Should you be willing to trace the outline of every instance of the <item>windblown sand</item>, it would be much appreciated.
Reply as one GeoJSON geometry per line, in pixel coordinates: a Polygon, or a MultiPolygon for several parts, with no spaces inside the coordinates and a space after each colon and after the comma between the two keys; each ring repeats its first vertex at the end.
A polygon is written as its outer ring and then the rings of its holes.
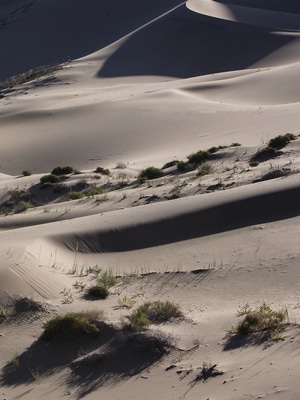
{"type": "Polygon", "coordinates": [[[300,113],[300,7],[292,1],[192,0],[136,1],[2,0],[0,6],[0,81],[43,65],[62,64],[54,73],[0,91],[0,166],[0,311],[11,310],[17,296],[32,298],[44,305],[42,310],[14,314],[0,322],[0,399],[111,399],[218,399],[226,400],[257,399],[298,400],[300,336],[299,324],[300,234],[300,113]],[[150,327],[149,332],[171,334],[175,344],[166,355],[154,355],[133,350],[114,333],[132,311],[119,306],[123,298],[134,300],[134,308],[147,301],[166,300],[179,304],[184,314],[184,319],[150,327]],[[100,339],[78,339],[44,345],[39,339],[45,322],[56,315],[81,310],[102,310],[111,329],[100,339]],[[253,309],[264,302],[276,309],[288,309],[290,324],[277,341],[227,334],[240,320],[236,311],[248,302],[253,309]],[[208,160],[208,173],[204,175],[201,166],[189,165],[181,172],[174,165],[164,168],[162,177],[141,183],[138,178],[141,171],[150,166],[160,168],[174,160],[186,162],[189,155],[214,146],[218,148],[208,160]],[[118,276],[118,284],[111,289],[108,299],[91,301],[79,287],[96,283],[95,265],[118,276]],[[43,189],[39,179],[57,167],[68,165],[75,169],[59,183],[43,189]],[[269,139],[290,132],[296,137],[283,149],[269,150],[269,139]],[[200,373],[205,363],[221,373],[203,380],[200,373]],[[109,175],[101,174],[97,167],[109,169],[109,175]]]}

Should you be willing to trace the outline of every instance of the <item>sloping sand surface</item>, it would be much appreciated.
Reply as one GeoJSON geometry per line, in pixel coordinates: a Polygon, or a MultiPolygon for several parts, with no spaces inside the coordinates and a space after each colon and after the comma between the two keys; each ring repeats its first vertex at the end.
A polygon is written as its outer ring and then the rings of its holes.
{"type": "Polygon", "coordinates": [[[63,0],[1,0],[0,9],[0,80],[4,80],[42,65],[60,63],[55,71],[32,80],[17,76],[0,85],[0,347],[0,399],[52,400],[66,396],[70,399],[220,399],[225,400],[258,399],[298,399],[299,342],[300,126],[299,106],[300,102],[300,9],[294,1],[198,0],[179,1],[113,0],[63,0]],[[57,315],[87,310],[92,321],[103,329],[97,338],[84,337],[46,343],[39,340],[45,322],[57,315]],[[145,331],[136,332],[127,326],[130,313],[146,301],[171,301],[180,305],[184,318],[157,324],[153,323],[145,331]],[[248,335],[235,334],[234,328],[243,317],[241,310],[267,305],[273,310],[281,310],[288,318],[284,326],[248,335]],[[96,284],[104,270],[118,277],[106,300],[93,299],[86,290],[96,284]],[[270,139],[290,132],[289,142],[281,146],[270,146],[270,139]],[[141,172],[151,166],[159,169],[158,175],[142,179],[141,172]],[[206,161],[192,162],[192,155],[201,149],[206,161]],[[53,169],[59,165],[73,167],[56,176],[53,169]],[[17,309],[16,304],[21,298],[24,309],[17,309]],[[52,173],[52,182],[45,181],[45,175],[52,173]]]}

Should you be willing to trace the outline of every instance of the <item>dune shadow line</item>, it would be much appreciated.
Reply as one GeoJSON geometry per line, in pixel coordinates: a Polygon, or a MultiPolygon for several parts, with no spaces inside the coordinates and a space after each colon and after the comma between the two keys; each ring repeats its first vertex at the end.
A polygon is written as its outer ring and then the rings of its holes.
{"type": "Polygon", "coordinates": [[[137,222],[134,226],[127,226],[119,229],[115,229],[62,236],[59,238],[69,249],[83,253],[94,252],[118,252],[134,250],[173,243],[204,236],[211,235],[254,225],[300,216],[300,187],[294,187],[289,189],[240,199],[230,202],[204,208],[191,212],[187,211],[177,216],[142,224],[137,222]]]}

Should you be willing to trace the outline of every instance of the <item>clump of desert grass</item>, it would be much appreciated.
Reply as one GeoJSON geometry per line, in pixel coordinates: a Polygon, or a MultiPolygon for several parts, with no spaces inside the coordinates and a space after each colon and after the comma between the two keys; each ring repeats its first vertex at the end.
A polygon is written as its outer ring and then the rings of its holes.
{"type": "Polygon", "coordinates": [[[178,305],[168,301],[155,301],[153,302],[147,302],[140,306],[135,310],[127,317],[130,323],[130,327],[134,330],[143,330],[152,324],[158,324],[166,322],[173,319],[183,318],[183,313],[178,305]]]}
{"type": "Polygon", "coordinates": [[[238,316],[243,316],[243,319],[236,326],[232,327],[230,333],[242,335],[249,335],[259,333],[267,333],[271,337],[274,332],[280,332],[284,330],[289,324],[289,318],[287,309],[273,310],[268,304],[264,303],[257,308],[253,309],[247,304],[241,307],[238,312],[238,316]]]}

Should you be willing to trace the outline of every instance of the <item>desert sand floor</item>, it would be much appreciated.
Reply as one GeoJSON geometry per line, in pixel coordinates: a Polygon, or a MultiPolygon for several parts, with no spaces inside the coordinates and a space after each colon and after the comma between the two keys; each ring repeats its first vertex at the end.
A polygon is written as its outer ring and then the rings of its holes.
{"type": "Polygon", "coordinates": [[[152,0],[72,0],[2,0],[0,6],[0,168],[0,400],[74,399],[187,399],[196,400],[299,399],[300,307],[299,285],[300,273],[300,189],[299,182],[300,160],[300,7],[292,1],[204,0],[152,0]],[[47,321],[56,315],[87,310],[105,321],[103,332],[98,338],[77,338],[45,344],[39,338],[47,321]],[[129,315],[146,301],[172,301],[180,306],[184,318],[152,325],[132,342],[132,336],[124,330],[129,315]],[[275,310],[287,310],[289,322],[281,332],[236,335],[232,329],[243,319],[237,313],[248,305],[254,309],[265,303],[275,310]],[[92,300],[85,292],[104,271],[110,271],[117,279],[106,300],[92,300]],[[25,77],[27,71],[55,64],[53,71],[32,80],[25,77]],[[287,133],[293,134],[292,140],[284,147],[270,146],[269,140],[287,133]],[[50,183],[41,182],[55,167],[72,166],[50,183]],[[152,339],[168,339],[168,349],[148,347],[152,339]],[[37,307],[18,310],[15,303],[22,298],[32,301],[37,307]],[[141,180],[141,174],[149,167],[158,168],[159,175],[141,180]],[[201,150],[208,153],[205,162],[192,162],[191,156],[201,150]]]}

